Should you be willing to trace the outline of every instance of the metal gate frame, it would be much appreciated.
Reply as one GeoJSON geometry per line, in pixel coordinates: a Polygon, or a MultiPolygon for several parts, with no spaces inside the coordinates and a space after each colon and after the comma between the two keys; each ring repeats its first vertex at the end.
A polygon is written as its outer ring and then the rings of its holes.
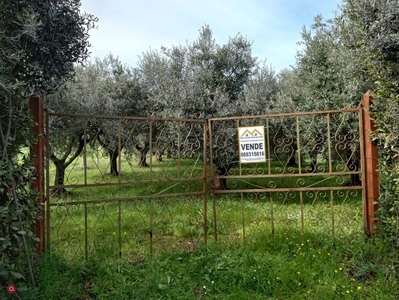
{"type": "MultiPolygon", "coordinates": [[[[378,166],[378,158],[377,147],[371,140],[370,133],[375,130],[374,123],[368,112],[372,101],[371,93],[369,92],[364,95],[363,100],[358,109],[348,111],[357,111],[359,115],[359,126],[361,154],[361,169],[362,183],[361,187],[363,196],[363,226],[366,233],[372,235],[374,232],[377,221],[375,217],[379,193],[377,164],[378,166]]],[[[37,251],[43,253],[46,243],[49,247],[49,229],[46,237],[45,232],[45,222],[49,217],[48,213],[50,205],[49,193],[50,181],[48,170],[45,173],[44,164],[44,158],[49,156],[45,153],[49,146],[45,139],[47,124],[45,124],[45,113],[49,114],[43,107],[42,99],[37,95],[32,95],[29,100],[32,114],[36,124],[32,129],[36,137],[37,143],[31,147],[31,156],[35,167],[36,173],[35,179],[32,185],[32,189],[37,191],[39,196],[38,202],[39,212],[42,218],[37,221],[36,228],[37,235],[40,240],[37,251]],[[46,207],[47,211],[45,216],[46,207]]],[[[203,195],[204,199],[203,209],[207,211],[207,195],[209,192],[212,196],[214,206],[215,204],[215,195],[234,193],[230,191],[218,191],[215,187],[216,180],[224,176],[216,176],[215,167],[213,163],[213,154],[211,145],[210,149],[211,175],[209,176],[207,169],[206,158],[203,165],[204,170],[202,179],[203,185],[203,190],[197,195],[203,195]]],[[[212,146],[212,123],[219,119],[202,120],[201,122],[205,122],[204,129],[204,139],[203,143],[204,151],[204,157],[208,157],[205,149],[207,148],[207,132],[209,135],[209,142],[212,146]]],[[[207,237],[207,213],[204,213],[204,238],[206,243],[207,237]]],[[[249,191],[247,190],[239,190],[234,192],[244,193],[249,191]]],[[[260,116],[268,119],[274,115],[260,116]]],[[[238,121],[246,117],[239,117],[234,119],[238,121]]],[[[154,119],[154,121],[163,121],[167,119],[154,119]]],[[[272,192],[268,188],[261,191],[272,192]]],[[[332,113],[333,111],[328,112],[314,112],[317,113],[332,113]]],[[[217,228],[216,228],[215,240],[217,240],[217,228]]],[[[119,117],[108,117],[112,119],[116,119],[119,117]]],[[[297,190],[304,192],[304,188],[297,190]]],[[[342,110],[341,111],[346,112],[349,110],[342,110]]],[[[214,225],[217,226],[216,219],[214,225]]],[[[135,118],[138,119],[147,119],[145,118],[135,118]]]]}
{"type": "MultiPolygon", "coordinates": [[[[246,237],[246,228],[250,222],[245,220],[244,213],[246,204],[245,195],[251,194],[255,197],[263,198],[270,205],[266,209],[271,224],[271,230],[270,234],[274,235],[276,220],[274,211],[276,206],[273,199],[277,195],[288,198],[297,193],[300,199],[298,204],[300,211],[298,218],[301,224],[300,228],[301,236],[305,235],[304,208],[305,193],[314,192],[314,203],[318,193],[330,192],[329,199],[331,207],[331,233],[335,236],[335,226],[337,222],[334,213],[334,192],[346,191],[347,195],[352,191],[361,190],[363,202],[363,217],[365,221],[366,195],[366,185],[364,180],[349,186],[342,186],[341,178],[348,176],[366,177],[364,150],[363,109],[360,107],[355,109],[277,114],[272,114],[261,116],[252,116],[217,118],[209,119],[208,124],[210,141],[211,173],[213,177],[211,186],[217,186],[221,180],[232,180],[234,186],[245,182],[247,186],[251,186],[251,180],[257,179],[257,185],[252,187],[233,187],[229,189],[213,189],[211,194],[213,198],[214,224],[215,237],[217,241],[217,216],[216,216],[218,197],[223,196],[236,195],[237,199],[241,199],[241,228],[236,227],[244,241],[246,237]],[[220,152],[220,148],[224,146],[231,147],[232,140],[223,140],[219,136],[215,146],[213,142],[213,129],[220,130],[223,126],[225,131],[234,127],[233,132],[238,132],[238,127],[259,126],[265,127],[265,140],[266,164],[252,163],[248,164],[235,161],[235,169],[231,168],[223,175],[216,165],[219,158],[212,151],[220,152]],[[303,128],[304,125],[325,127],[325,132],[316,129],[310,136],[312,151],[318,156],[323,147],[327,166],[319,168],[315,165],[311,168],[301,165],[303,157],[307,153],[302,148],[303,137],[307,128],[303,128]],[[347,157],[337,157],[343,159],[338,166],[333,166],[333,150],[336,150],[335,157],[341,151],[350,151],[348,161],[344,161],[347,157]],[[279,186],[276,182],[277,178],[295,179],[297,184],[288,186],[279,186]],[[288,161],[293,157],[298,165],[298,171],[289,170],[288,161]],[[334,186],[323,185],[323,182],[332,177],[338,177],[334,186]],[[332,133],[333,116],[337,116],[335,122],[340,123],[336,133],[332,133]],[[321,177],[320,181],[306,186],[307,179],[321,177]],[[345,129],[349,132],[338,133],[339,128],[352,125],[358,128],[345,129]],[[280,155],[290,152],[286,161],[280,161],[280,155]],[[357,151],[358,167],[351,163],[357,151]],[[279,165],[274,169],[271,165],[272,160],[279,160],[279,165]],[[278,128],[272,133],[273,124],[278,128]],[[343,117],[350,114],[349,121],[343,117]],[[317,118],[322,119],[325,124],[320,123],[317,118]],[[277,133],[287,135],[277,137],[277,133]],[[353,120],[353,115],[357,116],[357,120],[353,120]],[[292,127],[287,126],[287,119],[292,127]],[[359,146],[353,147],[355,143],[359,146]]],[[[237,145],[236,152],[240,152],[237,145]]],[[[219,162],[222,166],[226,162],[219,162]]]]}
{"type": "MultiPolygon", "coordinates": [[[[106,247],[102,241],[108,241],[118,248],[119,257],[127,255],[125,248],[133,249],[128,255],[141,255],[142,251],[136,253],[125,234],[135,235],[134,230],[130,228],[124,215],[136,213],[142,220],[139,231],[145,231],[146,238],[141,243],[148,245],[149,251],[153,252],[162,247],[167,249],[176,242],[162,225],[168,226],[168,220],[157,214],[161,211],[167,211],[172,199],[180,197],[187,199],[202,198],[200,202],[194,200],[190,203],[204,211],[201,222],[204,242],[207,243],[207,180],[206,121],[200,120],[157,118],[149,118],[76,114],[66,114],[47,112],[45,116],[46,124],[46,161],[46,247],[50,250],[53,233],[60,248],[76,243],[76,249],[87,259],[96,243],[106,247]],[[50,175],[50,165],[54,159],[51,148],[52,134],[50,124],[51,120],[56,123],[63,133],[64,127],[57,124],[79,124],[72,132],[78,132],[79,136],[74,140],[81,143],[80,148],[84,166],[80,178],[66,178],[59,182],[51,183],[54,177],[50,175]],[[115,149],[118,154],[116,161],[118,173],[111,177],[106,174],[111,168],[112,163],[102,166],[92,161],[95,166],[96,178],[90,176],[87,167],[89,160],[89,151],[101,155],[105,148],[96,151],[89,147],[91,141],[96,140],[100,143],[101,138],[107,147],[115,149]],[[52,190],[79,189],[112,189],[111,195],[105,196],[101,199],[90,199],[66,200],[59,198],[52,200],[52,190]],[[149,163],[147,168],[130,164],[125,168],[131,168],[123,174],[122,149],[127,149],[126,157],[136,150],[140,153],[140,147],[145,148],[144,157],[149,163]],[[55,225],[51,214],[57,212],[62,224],[72,218],[74,227],[67,231],[55,235],[55,225]],[[117,224],[107,223],[114,228],[114,232],[104,232],[99,236],[96,231],[102,231],[101,222],[109,217],[109,209],[116,209],[117,224]],[[156,160],[156,151],[170,151],[174,151],[173,158],[167,164],[156,160]],[[148,203],[150,212],[149,219],[144,220],[139,207],[142,203],[148,203]],[[136,195],[128,195],[122,191],[125,186],[131,186],[142,190],[136,195]],[[73,217],[74,213],[83,215],[84,224],[77,224],[73,217]],[[182,163],[187,157],[192,164],[187,172],[187,168],[182,168],[182,163]],[[95,220],[91,220],[91,212],[98,210],[95,220]],[[185,186],[180,191],[172,192],[176,186],[185,186]],[[112,142],[106,139],[112,136],[112,142]],[[106,129],[110,131],[107,137],[106,129]]],[[[192,233],[189,240],[179,241],[181,247],[190,247],[190,243],[196,242],[192,233]]],[[[176,216],[169,215],[171,219],[176,216]]],[[[193,218],[199,218],[196,214],[193,218]]]]}

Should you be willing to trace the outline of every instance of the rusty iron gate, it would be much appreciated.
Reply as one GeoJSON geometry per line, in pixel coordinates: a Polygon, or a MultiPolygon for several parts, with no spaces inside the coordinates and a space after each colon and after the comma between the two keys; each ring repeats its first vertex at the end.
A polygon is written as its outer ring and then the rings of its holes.
{"type": "Polygon", "coordinates": [[[149,252],[176,250],[194,251],[199,243],[254,241],[258,235],[295,234],[308,238],[330,235],[349,239],[366,228],[367,213],[365,180],[364,135],[362,116],[364,109],[356,109],[243,117],[219,118],[207,120],[169,119],[105,116],[77,114],[73,115],[46,112],[45,117],[45,195],[46,248],[57,251],[66,258],[88,258],[93,255],[97,258],[122,257],[131,260],[141,259],[149,252]],[[239,156],[238,127],[263,126],[264,130],[266,161],[259,163],[241,163],[239,156]]]}
{"type": "Polygon", "coordinates": [[[89,257],[93,255],[97,258],[122,257],[133,260],[139,259],[149,252],[178,249],[193,249],[201,241],[207,241],[207,203],[206,174],[207,170],[206,135],[206,122],[202,120],[166,119],[62,114],[46,113],[47,138],[46,173],[46,232],[47,248],[54,249],[67,258],[89,257]]]}
{"type": "MultiPolygon", "coordinates": [[[[222,188],[212,190],[215,239],[231,242],[235,240],[255,240],[261,234],[280,234],[290,236],[294,233],[300,233],[303,238],[308,237],[321,236],[326,234],[337,237],[348,238],[363,232],[363,205],[365,197],[364,170],[362,108],[344,110],[281,114],[247,117],[218,118],[209,120],[211,169],[212,176],[212,186],[222,188]],[[253,128],[255,125],[264,127],[264,147],[265,163],[241,163],[239,157],[238,128],[245,127],[253,128]],[[237,214],[226,217],[226,210],[233,210],[237,214]]],[[[252,155],[247,152],[240,155],[252,155]]]]}

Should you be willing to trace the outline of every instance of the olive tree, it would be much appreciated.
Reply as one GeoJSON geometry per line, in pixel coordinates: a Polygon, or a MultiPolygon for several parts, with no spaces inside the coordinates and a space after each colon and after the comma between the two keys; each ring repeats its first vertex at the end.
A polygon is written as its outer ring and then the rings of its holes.
{"type": "MultiPolygon", "coordinates": [[[[363,95],[372,85],[371,80],[361,63],[359,54],[357,49],[349,49],[346,42],[346,38],[342,33],[349,31],[348,24],[344,22],[341,15],[337,14],[335,18],[325,21],[318,15],[310,29],[303,28],[301,44],[303,49],[297,53],[295,66],[290,72],[286,71],[281,74],[281,89],[278,100],[291,107],[295,107],[294,111],[315,111],[337,109],[342,109],[347,107],[354,108],[358,106],[363,95]]],[[[307,147],[302,147],[305,152],[303,156],[311,160],[310,172],[317,172],[318,157],[326,151],[325,145],[319,141],[326,132],[326,124],[324,120],[307,120],[315,125],[308,128],[309,134],[312,138],[311,142],[305,140],[300,143],[307,147]]],[[[338,122],[331,124],[331,131],[342,137],[349,138],[351,134],[351,128],[355,125],[354,120],[348,120],[347,127],[340,127],[338,122]]],[[[346,162],[348,168],[358,168],[360,161],[353,162],[352,157],[353,149],[346,149],[345,153],[340,153],[346,162]]],[[[356,174],[352,178],[352,184],[359,184],[360,180],[356,174]]],[[[284,107],[280,103],[276,107],[284,107]]]]}
{"type": "MultiPolygon", "coordinates": [[[[240,34],[233,37],[224,45],[217,44],[209,26],[205,26],[200,29],[198,38],[192,42],[170,48],[162,47],[160,51],[148,51],[142,55],[138,67],[142,75],[142,81],[148,93],[148,115],[168,117],[200,118],[204,119],[251,114],[255,113],[262,114],[272,102],[277,91],[277,82],[273,70],[265,65],[259,65],[251,52],[252,43],[240,34]]],[[[233,145],[237,142],[237,133],[235,129],[220,126],[216,126],[212,128],[214,135],[214,162],[218,170],[218,174],[225,176],[238,159],[236,149],[233,145]]],[[[220,185],[225,188],[225,181],[220,185]]]]}
{"type": "Polygon", "coordinates": [[[297,87],[291,87],[282,91],[285,96],[289,96],[296,103],[298,108],[304,111],[337,109],[341,109],[345,107],[357,107],[363,94],[370,86],[371,82],[359,59],[358,51],[349,49],[346,44],[342,32],[350,29],[342,22],[339,14],[335,19],[324,20],[320,15],[315,18],[314,23],[309,30],[304,27],[302,31],[302,39],[299,43],[303,49],[298,51],[296,57],[296,63],[293,68],[292,74],[294,81],[290,83],[297,87]]]}
{"type": "MultiPolygon", "coordinates": [[[[125,65],[117,58],[110,54],[102,59],[96,58],[93,62],[89,62],[82,66],[76,66],[75,76],[64,85],[60,93],[49,96],[47,100],[50,109],[57,112],[63,111],[70,114],[105,115],[120,116],[124,115],[135,116],[140,116],[142,112],[141,108],[145,103],[145,95],[140,86],[139,79],[136,71],[125,65]]],[[[91,146],[97,151],[97,144],[101,147],[109,158],[111,175],[118,175],[117,157],[128,142],[123,130],[120,132],[118,120],[105,118],[91,117],[81,118],[70,116],[72,117],[51,117],[49,130],[51,135],[50,144],[51,148],[50,157],[56,167],[55,184],[60,186],[64,184],[66,168],[82,154],[84,147],[91,146]],[[121,145],[119,145],[119,134],[121,134],[121,145]]],[[[61,187],[55,189],[55,195],[64,195],[66,190],[61,187]]],[[[129,129],[126,126],[125,131],[129,129]]]]}
{"type": "Polygon", "coordinates": [[[384,0],[380,1],[364,0],[355,1],[345,0],[343,8],[344,19],[353,31],[344,31],[348,46],[352,49],[357,49],[361,55],[364,68],[375,82],[373,89],[374,102],[370,112],[375,120],[378,130],[373,133],[375,141],[379,147],[379,154],[380,194],[378,214],[380,232],[397,247],[399,243],[398,231],[399,233],[399,212],[397,182],[399,178],[399,123],[397,118],[399,110],[399,16],[399,2],[392,0],[384,0]]]}

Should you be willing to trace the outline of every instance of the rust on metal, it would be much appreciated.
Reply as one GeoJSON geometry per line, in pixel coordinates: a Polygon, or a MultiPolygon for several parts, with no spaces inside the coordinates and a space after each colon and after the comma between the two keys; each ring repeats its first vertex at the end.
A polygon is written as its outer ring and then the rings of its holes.
{"type": "Polygon", "coordinates": [[[36,221],[36,234],[40,241],[39,242],[37,250],[38,253],[43,253],[45,242],[45,235],[44,214],[45,210],[44,205],[45,200],[44,181],[44,139],[43,141],[44,133],[44,116],[43,118],[44,111],[43,100],[39,95],[35,94],[30,96],[29,101],[30,110],[35,124],[32,129],[36,142],[32,145],[30,150],[31,156],[35,170],[34,179],[32,183],[32,189],[38,193],[38,205],[40,219],[36,221]]]}
{"type": "Polygon", "coordinates": [[[371,92],[369,91],[364,95],[362,104],[364,134],[364,138],[365,176],[366,205],[366,210],[367,230],[372,236],[375,231],[375,226],[377,223],[375,213],[378,207],[379,191],[378,159],[378,153],[377,146],[372,142],[371,133],[377,129],[369,113],[372,102],[371,92]]]}

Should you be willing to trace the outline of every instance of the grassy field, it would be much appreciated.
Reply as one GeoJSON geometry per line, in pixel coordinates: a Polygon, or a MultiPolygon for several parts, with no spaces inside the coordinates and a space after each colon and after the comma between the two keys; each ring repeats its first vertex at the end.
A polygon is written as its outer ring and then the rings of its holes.
{"type": "Polygon", "coordinates": [[[286,230],[272,239],[268,236],[260,233],[256,235],[251,243],[207,246],[200,246],[193,251],[180,251],[164,252],[158,255],[149,255],[140,261],[130,262],[124,259],[104,260],[94,257],[86,262],[81,260],[67,262],[54,253],[48,252],[40,261],[35,273],[39,283],[36,292],[26,293],[24,299],[36,298],[43,299],[360,299],[399,299],[396,269],[397,255],[391,249],[376,239],[367,239],[357,235],[349,244],[333,238],[309,239],[303,241],[296,231],[286,230]]]}
{"type": "MultiPolygon", "coordinates": [[[[102,159],[97,162],[90,161],[91,168],[87,169],[77,164],[67,171],[66,184],[70,194],[61,198],[50,198],[48,239],[50,248],[57,251],[65,259],[87,259],[91,256],[106,258],[110,257],[125,258],[133,262],[150,252],[157,253],[167,250],[190,249],[204,243],[239,243],[252,240],[259,232],[272,236],[284,230],[296,230],[303,240],[309,235],[334,236],[350,240],[355,235],[362,231],[361,190],[341,190],[335,191],[321,190],[291,191],[289,187],[313,187],[342,185],[347,179],[334,176],[288,177],[259,178],[260,176],[270,173],[269,164],[248,165],[239,172],[238,168],[232,169],[230,175],[245,175],[240,177],[227,179],[229,195],[221,193],[212,196],[204,186],[202,163],[197,159],[185,159],[178,162],[171,159],[164,159],[161,163],[153,159],[152,168],[138,168],[136,162],[122,160],[120,176],[110,176],[107,159],[102,159]],[[230,192],[244,188],[262,190],[254,192],[230,192]],[[273,191],[276,188],[284,189],[279,191],[273,191]],[[262,191],[267,188],[271,191],[262,191]]],[[[298,173],[293,167],[291,172],[298,173]]]]}
{"type": "MultiPolygon", "coordinates": [[[[200,192],[203,187],[198,160],[186,161],[179,172],[174,171],[173,162],[164,161],[162,166],[154,164],[151,175],[147,169],[136,168],[131,172],[123,171],[119,178],[106,175],[106,165],[84,171],[78,165],[68,174],[79,182],[84,182],[83,172],[87,173],[86,181],[109,182],[123,182],[136,179],[132,184],[92,186],[88,188],[73,187],[66,198],[53,198],[51,208],[51,247],[40,260],[36,273],[38,288],[23,295],[25,299],[267,299],[398,299],[397,256],[394,250],[376,238],[366,238],[362,231],[361,190],[290,192],[260,192],[207,195],[206,202],[203,196],[178,197],[167,194],[180,191],[200,192]],[[136,178],[151,178],[160,178],[155,183],[141,182],[136,178]],[[188,179],[179,184],[170,179],[179,177],[188,179]],[[145,197],[155,192],[166,197],[145,197]]],[[[230,187],[266,184],[261,179],[245,180],[238,178],[239,184],[227,180],[230,187]]],[[[275,186],[295,186],[298,179],[273,179],[275,186]]],[[[328,178],[329,185],[344,184],[346,179],[328,178]]],[[[323,179],[316,176],[305,180],[310,187],[323,179]]]]}

